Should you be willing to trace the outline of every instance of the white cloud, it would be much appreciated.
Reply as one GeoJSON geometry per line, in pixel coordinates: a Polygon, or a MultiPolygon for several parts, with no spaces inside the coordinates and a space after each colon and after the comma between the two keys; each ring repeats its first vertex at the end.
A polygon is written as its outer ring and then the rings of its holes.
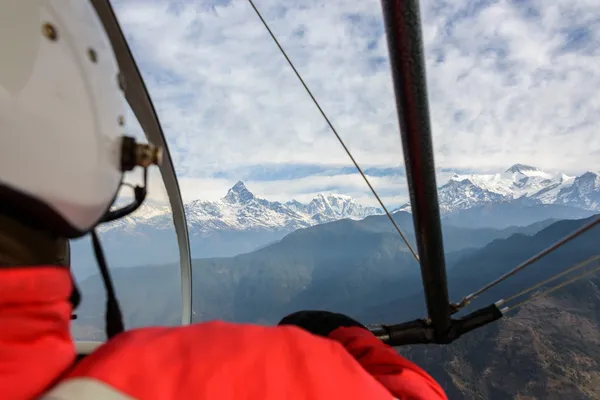
{"type": "MultiPolygon", "coordinates": [[[[357,172],[356,174],[331,176],[313,176],[292,180],[283,180],[248,182],[246,185],[251,191],[260,197],[283,202],[292,199],[292,198],[305,203],[315,197],[317,193],[325,191],[326,192],[343,193],[351,196],[360,201],[365,205],[379,206],[375,197],[369,194],[365,194],[365,183],[357,172]]],[[[406,182],[397,178],[387,177],[371,177],[370,180],[375,187],[385,188],[384,192],[380,193],[383,201],[404,201],[404,197],[390,195],[390,191],[397,193],[401,193],[406,191],[406,182]]]]}
{"type": "MultiPolygon", "coordinates": [[[[255,181],[251,180],[244,182],[248,189],[258,197],[273,201],[285,202],[293,199],[303,202],[308,202],[321,192],[342,193],[351,196],[362,204],[379,207],[379,203],[373,195],[364,191],[365,184],[360,175],[356,174],[329,176],[312,176],[291,180],[284,179],[265,181],[255,181]]],[[[184,177],[178,179],[184,203],[197,199],[216,200],[225,196],[227,192],[236,182],[228,179],[204,178],[190,178],[184,177]]],[[[380,188],[379,194],[386,207],[391,204],[399,204],[407,201],[405,180],[397,177],[371,177],[370,180],[373,185],[380,188]]],[[[168,202],[168,196],[157,168],[149,173],[148,199],[160,202],[168,202]]],[[[141,184],[141,173],[137,172],[127,182],[133,184],[141,184]]],[[[121,194],[122,197],[131,197],[132,191],[128,189],[124,189],[121,194]]]]}
{"type": "MultiPolygon", "coordinates": [[[[596,16],[600,15],[600,3],[592,0],[464,1],[425,0],[422,7],[436,165],[440,168],[486,172],[504,169],[516,162],[533,164],[545,169],[578,173],[590,169],[600,169],[600,135],[595,134],[600,118],[600,31],[596,16]]],[[[202,1],[198,2],[129,0],[117,2],[116,10],[148,85],[166,133],[185,198],[211,198],[222,196],[236,178],[214,178],[236,168],[275,163],[294,163],[328,165],[350,165],[349,160],[246,1],[202,1]]],[[[257,5],[361,166],[391,167],[402,164],[402,157],[380,5],[378,0],[288,1],[256,0],[257,5]]],[[[354,174],[329,177],[318,176],[289,180],[245,182],[260,196],[284,200],[333,187],[364,198],[368,189],[354,174]]],[[[403,178],[373,179],[376,189],[385,191],[387,200],[400,202],[407,197],[403,178]],[[398,189],[394,200],[388,194],[398,189]]]]}
{"type": "Polygon", "coordinates": [[[438,164],[450,168],[494,169],[507,164],[507,160],[521,160],[548,169],[563,169],[573,171],[597,168],[600,138],[594,134],[600,97],[597,93],[600,76],[596,71],[598,63],[597,25],[587,25],[579,16],[597,15],[600,10],[597,4],[581,2],[522,2],[540,13],[538,17],[523,17],[524,10],[515,7],[516,2],[496,1],[474,16],[456,21],[449,35],[437,35],[428,42],[429,48],[439,48],[445,55],[445,62],[436,63],[432,54],[428,63],[433,101],[432,112],[438,160],[438,164]],[[593,33],[585,48],[560,51],[565,45],[567,32],[582,24],[593,33]],[[457,111],[461,112],[462,121],[455,121],[454,116],[457,111]],[[567,18],[572,13],[578,17],[567,18]]]}

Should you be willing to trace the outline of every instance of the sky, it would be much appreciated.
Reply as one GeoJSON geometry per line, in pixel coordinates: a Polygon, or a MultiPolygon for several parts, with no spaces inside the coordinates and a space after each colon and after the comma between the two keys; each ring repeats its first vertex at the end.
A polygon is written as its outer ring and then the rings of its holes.
{"type": "MultiPolygon", "coordinates": [[[[375,205],[375,200],[271,38],[246,0],[113,0],[115,10],[156,107],[173,158],[184,201],[221,198],[240,179],[253,193],[270,200],[308,200],[320,191],[351,195],[364,204],[375,205]]],[[[600,3],[596,0],[423,0],[421,6],[430,109],[438,184],[443,184],[453,172],[500,173],[516,163],[533,165],[547,171],[575,175],[590,170],[600,170],[600,29],[600,3]]],[[[380,2],[376,0],[255,0],[255,3],[354,156],[388,207],[400,205],[408,199],[401,145],[380,2]]],[[[130,114],[128,128],[140,131],[130,114]]],[[[159,189],[150,194],[161,198],[159,189]]]]}

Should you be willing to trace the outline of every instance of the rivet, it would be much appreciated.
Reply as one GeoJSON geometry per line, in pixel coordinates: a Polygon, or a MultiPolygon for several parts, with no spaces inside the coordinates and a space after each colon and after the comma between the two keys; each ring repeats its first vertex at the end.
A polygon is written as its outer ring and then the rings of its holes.
{"type": "Polygon", "coordinates": [[[88,48],[88,49],[87,53],[90,60],[94,63],[98,62],[97,61],[97,55],[96,51],[92,48],[88,48]]]}
{"type": "Polygon", "coordinates": [[[124,75],[120,72],[117,75],[117,81],[119,88],[123,91],[125,91],[126,86],[125,79],[124,75]]]}
{"type": "Polygon", "coordinates": [[[119,126],[124,126],[125,124],[125,120],[124,116],[120,115],[118,117],[118,122],[119,126]]]}
{"type": "Polygon", "coordinates": [[[48,23],[44,23],[42,26],[42,32],[44,36],[48,39],[52,41],[56,41],[57,39],[57,33],[56,29],[52,24],[48,23]]]}

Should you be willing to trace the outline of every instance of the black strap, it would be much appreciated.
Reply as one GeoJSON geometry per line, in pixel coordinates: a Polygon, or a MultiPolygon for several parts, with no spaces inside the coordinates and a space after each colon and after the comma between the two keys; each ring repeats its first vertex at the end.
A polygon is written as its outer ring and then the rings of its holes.
{"type": "Polygon", "coordinates": [[[94,250],[95,254],[103,281],[105,287],[107,300],[105,313],[106,327],[105,326],[107,338],[109,339],[124,331],[124,325],[119,303],[117,299],[110,274],[98,236],[95,229],[91,233],[94,250]]]}

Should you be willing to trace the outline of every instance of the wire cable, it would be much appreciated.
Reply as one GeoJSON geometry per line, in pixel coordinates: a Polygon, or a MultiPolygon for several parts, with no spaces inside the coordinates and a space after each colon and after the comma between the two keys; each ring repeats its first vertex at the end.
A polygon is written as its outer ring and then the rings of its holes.
{"type": "Polygon", "coordinates": [[[250,4],[276,44],[299,80],[327,123],[341,145],[364,180],[398,233],[414,257],[417,262],[419,262],[419,257],[402,232],[385,205],[373,187],[362,169],[352,155],[350,151],[335,128],[306,84],[301,76],[273,33],[257,8],[252,0],[248,0],[250,4]]]}
{"type": "Polygon", "coordinates": [[[573,266],[566,270],[554,275],[549,278],[542,281],[514,295],[506,299],[501,300],[502,304],[507,303],[530,292],[555,280],[572,272],[582,268],[595,261],[600,259],[600,254],[599,254],[573,266]]]}
{"type": "Polygon", "coordinates": [[[558,285],[552,287],[544,291],[538,293],[512,306],[506,308],[502,310],[502,313],[505,314],[516,309],[516,308],[521,307],[526,304],[539,297],[547,295],[576,281],[599,271],[600,271],[600,266],[596,266],[598,267],[578,275],[558,285]]]}
{"type": "Polygon", "coordinates": [[[462,308],[479,295],[493,287],[547,255],[568,242],[589,230],[600,223],[600,217],[596,217],[595,219],[581,227],[535,255],[501,276],[495,280],[484,286],[475,292],[465,297],[460,303],[456,305],[456,309],[462,308]]]}

